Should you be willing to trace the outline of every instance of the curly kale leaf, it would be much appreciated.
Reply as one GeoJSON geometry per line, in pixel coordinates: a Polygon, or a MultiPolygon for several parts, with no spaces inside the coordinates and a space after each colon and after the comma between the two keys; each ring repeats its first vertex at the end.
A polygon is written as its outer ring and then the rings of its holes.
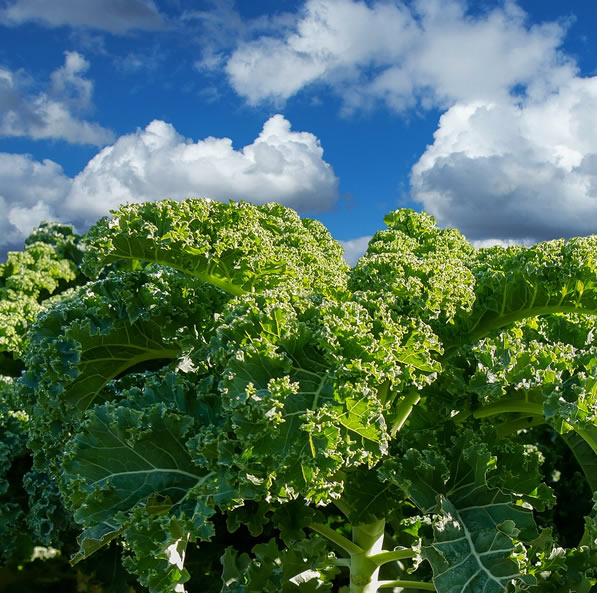
{"type": "Polygon", "coordinates": [[[213,527],[209,520],[214,511],[210,480],[214,472],[195,464],[185,443],[210,417],[209,404],[199,402],[194,394],[195,385],[172,373],[161,378],[153,374],[145,375],[145,389],[133,388],[121,391],[119,400],[94,407],[74,438],[68,443],[63,464],[62,489],[77,522],[85,528],[79,539],[80,549],[73,559],[75,563],[88,557],[117,537],[123,536],[131,553],[125,563],[152,592],[168,591],[188,578],[183,565],[184,551],[189,542],[209,540],[213,534],[213,527]]]}
{"type": "Polygon", "coordinates": [[[338,571],[331,563],[327,554],[327,548],[322,540],[306,539],[294,543],[292,547],[279,550],[277,542],[273,539],[266,543],[256,545],[253,549],[253,554],[240,554],[231,547],[227,548],[222,558],[223,570],[222,577],[223,585],[221,593],[249,593],[255,591],[266,593],[323,593],[332,591],[332,580],[338,571]]]}
{"type": "Polygon", "coordinates": [[[27,445],[30,421],[26,413],[20,409],[14,381],[10,378],[0,377],[0,554],[0,564],[10,563],[14,565],[32,560],[35,546],[60,548],[67,537],[72,534],[73,524],[61,501],[55,482],[46,474],[30,470],[32,461],[31,452],[27,445]]]}
{"type": "Polygon", "coordinates": [[[13,384],[12,380],[0,377],[0,560],[0,564],[4,564],[16,556],[19,561],[28,557],[32,551],[33,543],[26,527],[27,509],[27,498],[23,488],[21,467],[26,468],[23,458],[27,458],[28,451],[26,447],[28,423],[27,415],[14,410],[13,384]]]}
{"type": "Polygon", "coordinates": [[[381,518],[393,518],[405,504],[407,500],[403,492],[396,484],[388,480],[381,479],[377,471],[364,467],[359,467],[352,471],[346,472],[343,493],[338,505],[346,514],[351,524],[356,525],[370,523],[381,518]]]}
{"type": "Polygon", "coordinates": [[[505,327],[520,319],[555,313],[578,313],[597,314],[597,235],[541,243],[528,247],[519,246],[504,248],[499,246],[478,250],[469,265],[475,279],[475,305],[470,314],[461,315],[458,321],[460,337],[455,338],[456,342],[471,342],[487,335],[497,328],[505,327]]]}
{"type": "Polygon", "coordinates": [[[336,475],[339,470],[362,465],[372,466],[386,453],[389,439],[388,422],[393,420],[392,399],[416,383],[426,384],[433,379],[433,363],[422,364],[424,357],[432,358],[431,349],[437,346],[429,329],[409,319],[394,320],[388,311],[375,320],[361,304],[349,301],[340,302],[278,291],[238,298],[225,308],[210,345],[214,362],[221,377],[218,388],[229,424],[228,431],[212,435],[202,433],[196,438],[197,455],[216,465],[220,463],[222,451],[226,451],[227,464],[221,470],[239,491],[252,490],[268,500],[284,502],[300,495],[313,502],[328,502],[341,492],[342,477],[336,475]]]}
{"type": "Polygon", "coordinates": [[[385,461],[380,470],[381,475],[401,488],[423,513],[433,516],[433,537],[423,541],[422,557],[430,563],[433,569],[433,582],[438,593],[448,593],[456,590],[468,593],[487,591],[502,593],[511,581],[533,584],[535,579],[523,573],[512,557],[519,541],[530,542],[538,536],[532,512],[527,506],[518,503],[518,497],[488,483],[488,475],[497,461],[482,438],[486,435],[467,430],[458,436],[436,434],[437,440],[433,447],[407,450],[403,456],[385,461]]]}
{"type": "Polygon", "coordinates": [[[45,243],[31,243],[24,251],[14,252],[9,252],[7,260],[4,264],[0,264],[0,288],[3,299],[14,298],[18,295],[26,295],[36,300],[40,300],[56,292],[60,287],[65,288],[77,278],[77,269],[75,263],[71,260],[61,258],[55,248],[45,243]]]}
{"type": "Polygon", "coordinates": [[[127,205],[113,212],[113,219],[103,218],[88,233],[89,255],[83,266],[92,277],[108,264],[122,260],[161,263],[220,288],[233,295],[275,287],[281,284],[324,291],[332,290],[345,285],[348,267],[342,258],[342,248],[318,221],[300,218],[295,211],[278,204],[253,205],[246,202],[231,202],[227,204],[205,199],[188,199],[182,202],[170,201],[127,205]]]}
{"type": "Polygon", "coordinates": [[[435,218],[425,213],[418,213],[405,208],[388,214],[384,219],[388,229],[377,232],[370,242],[366,253],[351,272],[350,288],[354,291],[363,291],[371,295],[371,299],[383,299],[394,307],[399,313],[428,320],[432,326],[443,327],[446,322],[451,322],[457,314],[470,311],[475,299],[474,278],[467,265],[474,252],[472,245],[455,229],[441,230],[435,226],[435,218]]]}
{"type": "Polygon", "coordinates": [[[597,582],[597,497],[595,497],[593,510],[585,519],[585,527],[583,536],[577,547],[567,549],[560,546],[554,541],[551,528],[543,530],[539,538],[533,541],[525,555],[529,568],[529,573],[535,577],[537,583],[530,588],[516,589],[516,593],[523,590],[533,593],[558,593],[562,591],[572,591],[576,593],[590,593],[597,582]]]}
{"type": "Polygon", "coordinates": [[[25,358],[28,368],[23,380],[22,393],[32,417],[32,443],[38,466],[59,464],[65,439],[71,431],[75,431],[83,411],[113,396],[105,389],[109,382],[119,376],[148,365],[164,366],[173,361],[178,364],[184,353],[190,357],[201,348],[209,333],[214,314],[228,297],[220,291],[201,282],[186,278],[176,271],[157,268],[123,274],[113,275],[80,288],[39,318],[29,337],[29,346],[25,358]]]}
{"type": "MultiPolygon", "coordinates": [[[[562,386],[559,385],[546,395],[544,406],[544,413],[547,420],[558,432],[563,433],[573,430],[591,447],[594,455],[593,464],[597,458],[597,352],[594,352],[589,360],[584,359],[584,364],[579,365],[575,368],[573,373],[563,377],[562,386]]],[[[587,455],[581,453],[581,459],[587,455]]]]}
{"type": "Polygon", "coordinates": [[[38,225],[25,240],[25,249],[36,243],[43,243],[52,246],[60,258],[73,261],[79,267],[82,260],[85,247],[83,239],[80,235],[74,233],[70,225],[65,225],[55,222],[47,222],[43,221],[38,225]]]}
{"type": "Polygon", "coordinates": [[[51,306],[68,289],[82,281],[78,266],[82,256],[80,238],[67,226],[43,223],[28,237],[23,251],[8,253],[7,259],[0,267],[0,473],[0,496],[3,500],[0,506],[0,559],[12,566],[26,562],[29,570],[36,546],[52,546],[49,555],[56,554],[73,524],[61,501],[55,482],[45,472],[31,471],[31,452],[27,444],[31,424],[29,416],[23,409],[18,382],[9,377],[19,377],[23,368],[23,359],[27,346],[27,333],[39,314],[51,306]]]}
{"type": "Polygon", "coordinates": [[[0,373],[15,375],[19,372],[10,372],[14,364],[10,365],[11,359],[18,359],[22,356],[25,336],[28,329],[39,314],[48,305],[50,296],[61,292],[73,285],[80,279],[80,274],[74,261],[67,259],[51,245],[39,241],[28,245],[23,252],[9,252],[7,260],[4,264],[0,264],[0,356],[0,373]]]}
{"type": "MultiPolygon", "coordinates": [[[[539,321],[532,319],[502,330],[497,335],[485,337],[467,350],[468,375],[462,374],[459,381],[460,417],[470,415],[476,418],[492,418],[502,434],[511,434],[519,430],[547,422],[567,439],[593,488],[595,484],[594,470],[597,459],[597,348],[592,337],[593,317],[575,315],[577,329],[573,333],[568,326],[569,320],[558,315],[547,317],[539,321]],[[553,340],[554,335],[572,343],[553,340]]],[[[434,389],[442,389],[441,381],[434,389]]]]}

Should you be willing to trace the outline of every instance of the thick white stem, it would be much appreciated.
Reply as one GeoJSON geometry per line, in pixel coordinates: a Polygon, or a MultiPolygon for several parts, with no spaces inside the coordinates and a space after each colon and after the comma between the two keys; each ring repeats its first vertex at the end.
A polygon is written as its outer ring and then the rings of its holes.
{"type": "Polygon", "coordinates": [[[383,552],[383,545],[385,526],[385,520],[379,520],[371,523],[358,525],[354,526],[352,530],[352,540],[364,551],[359,554],[351,554],[351,558],[350,593],[377,593],[379,585],[379,565],[370,558],[383,552]]]}

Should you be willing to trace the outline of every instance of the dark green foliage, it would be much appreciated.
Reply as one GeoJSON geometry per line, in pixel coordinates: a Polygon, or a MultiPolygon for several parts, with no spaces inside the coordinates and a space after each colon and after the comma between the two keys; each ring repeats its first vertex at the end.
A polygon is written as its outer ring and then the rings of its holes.
{"type": "Polygon", "coordinates": [[[414,588],[442,593],[588,593],[597,581],[597,373],[597,345],[594,340],[597,239],[593,237],[514,248],[474,249],[458,231],[438,229],[432,217],[403,209],[390,214],[354,270],[343,263],[340,247],[320,224],[281,206],[189,200],[128,205],[96,224],[87,237],[83,267],[94,279],[82,285],[77,269],[81,252],[65,228],[46,226],[0,276],[23,293],[37,309],[18,312],[4,343],[27,368],[21,379],[4,381],[0,478],[11,498],[0,526],[7,535],[5,557],[39,541],[54,542],[78,569],[99,583],[106,577],[93,569],[95,560],[114,554],[115,592],[131,586],[122,573],[122,565],[151,593],[337,592],[363,593],[414,588]],[[14,475],[27,475],[15,491],[14,475]]]}

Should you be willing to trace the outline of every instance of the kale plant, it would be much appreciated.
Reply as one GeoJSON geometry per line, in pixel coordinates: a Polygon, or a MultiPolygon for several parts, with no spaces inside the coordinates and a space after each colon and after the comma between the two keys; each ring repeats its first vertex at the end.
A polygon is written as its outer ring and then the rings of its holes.
{"type": "Polygon", "coordinates": [[[127,205],[97,223],[88,234],[83,269],[92,280],[66,294],[40,315],[27,337],[19,396],[27,416],[34,471],[48,474],[81,531],[72,564],[92,558],[107,546],[122,553],[124,564],[151,593],[179,591],[214,593],[433,591],[440,593],[588,593],[597,582],[597,339],[593,330],[597,307],[597,236],[547,242],[528,247],[474,249],[456,229],[439,230],[431,216],[405,209],[392,212],[352,270],[342,259],[342,248],[319,222],[299,217],[294,211],[276,204],[223,203],[194,199],[127,205]]]}
{"type": "Polygon", "coordinates": [[[39,592],[47,590],[35,579],[43,573],[43,583],[60,582],[69,566],[65,558],[58,558],[58,550],[52,546],[62,547],[61,532],[68,526],[72,527],[71,540],[75,526],[60,501],[60,496],[54,482],[47,474],[31,471],[31,452],[27,445],[29,433],[29,418],[19,403],[16,391],[17,379],[24,368],[25,334],[41,311],[50,307],[62,294],[84,280],[78,266],[82,258],[81,238],[68,227],[54,223],[42,223],[27,239],[24,250],[9,252],[6,261],[0,265],[0,591],[9,591],[11,586],[22,591],[24,582],[39,592]],[[43,558],[52,560],[44,563],[43,558]]]}

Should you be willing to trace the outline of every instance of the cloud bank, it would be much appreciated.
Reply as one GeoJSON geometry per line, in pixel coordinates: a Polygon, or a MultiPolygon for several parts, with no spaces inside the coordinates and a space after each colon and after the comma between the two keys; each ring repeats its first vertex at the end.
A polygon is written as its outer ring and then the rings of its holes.
{"type": "Polygon", "coordinates": [[[21,248],[23,240],[41,220],[56,220],[73,225],[82,233],[97,219],[123,203],[157,200],[169,198],[178,200],[193,196],[208,197],[222,201],[243,199],[254,203],[279,202],[302,212],[319,212],[332,208],[338,196],[338,181],[331,166],[323,160],[323,150],[318,139],[312,133],[292,131],[289,121],[279,114],[266,121],[260,134],[252,143],[238,150],[234,149],[230,139],[211,137],[195,142],[182,136],[168,123],[156,119],[145,128],[121,137],[113,144],[102,149],[76,177],[70,178],[65,175],[60,166],[51,161],[37,162],[27,155],[0,154],[0,208],[7,213],[0,229],[0,249],[21,248]]]}
{"type": "Polygon", "coordinates": [[[410,3],[380,1],[369,3],[353,0],[307,0],[293,29],[283,29],[282,35],[269,34],[241,43],[227,60],[226,70],[231,86],[251,104],[267,101],[282,103],[306,87],[324,87],[339,95],[346,113],[382,103],[393,110],[403,111],[417,105],[446,107],[455,102],[505,97],[517,85],[532,85],[539,81],[541,86],[553,87],[573,73],[573,64],[558,49],[565,32],[563,26],[553,23],[526,27],[524,12],[511,2],[487,12],[473,16],[467,10],[466,3],[454,0],[421,0],[410,3]]]}
{"type": "Polygon", "coordinates": [[[527,243],[540,240],[597,233],[597,136],[593,133],[597,126],[597,78],[582,78],[574,77],[543,100],[529,99],[519,104],[512,102],[495,103],[483,102],[455,105],[442,116],[432,144],[413,168],[411,178],[413,196],[428,211],[435,215],[441,225],[458,227],[469,239],[477,241],[501,240],[527,243]]]}
{"type": "Polygon", "coordinates": [[[434,107],[444,111],[432,142],[411,171],[411,199],[436,217],[441,226],[455,226],[477,245],[525,243],[597,232],[597,87],[597,78],[581,77],[574,61],[560,50],[566,31],[565,23],[528,24],[524,11],[511,1],[492,9],[473,13],[465,1],[418,0],[411,3],[352,0],[307,0],[292,27],[241,42],[224,65],[230,84],[250,104],[269,102],[281,104],[300,92],[332,91],[340,98],[344,114],[382,106],[393,111],[403,112],[434,107]]]}

